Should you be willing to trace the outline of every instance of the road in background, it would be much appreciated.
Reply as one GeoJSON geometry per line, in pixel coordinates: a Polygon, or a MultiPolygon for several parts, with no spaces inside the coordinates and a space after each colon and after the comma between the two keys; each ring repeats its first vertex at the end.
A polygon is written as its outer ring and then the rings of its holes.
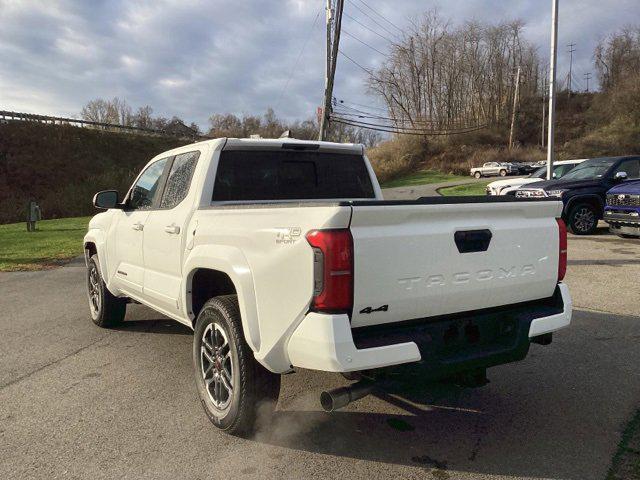
{"type": "Polygon", "coordinates": [[[436,183],[389,188],[383,190],[383,195],[385,200],[392,200],[415,199],[427,196],[438,196],[439,194],[437,190],[448,187],[486,182],[491,181],[487,176],[479,179],[471,178],[464,180],[460,180],[441,183],[436,183]]]}
{"type": "Polygon", "coordinates": [[[421,384],[419,377],[408,387],[358,401],[342,411],[330,414],[321,413],[318,398],[320,391],[347,383],[338,375],[307,371],[285,376],[277,414],[271,424],[265,418],[255,439],[248,440],[227,436],[211,426],[200,406],[193,381],[190,330],[138,305],[129,306],[126,324],[115,330],[101,330],[90,322],[84,286],[84,266],[80,260],[56,270],[0,274],[0,352],[0,478],[23,479],[80,478],[364,478],[530,478],[603,479],[625,424],[640,402],[640,319],[637,315],[637,280],[640,276],[640,241],[618,239],[603,232],[593,237],[570,238],[568,280],[577,304],[572,327],[556,334],[550,346],[533,345],[527,360],[489,370],[490,385],[474,390],[421,384]]]}

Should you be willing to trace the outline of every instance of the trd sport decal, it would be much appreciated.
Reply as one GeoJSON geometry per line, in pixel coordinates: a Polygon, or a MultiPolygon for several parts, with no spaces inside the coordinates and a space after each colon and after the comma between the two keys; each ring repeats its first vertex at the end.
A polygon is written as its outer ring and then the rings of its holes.
{"type": "Polygon", "coordinates": [[[371,314],[377,312],[387,312],[390,306],[386,305],[381,306],[381,307],[374,309],[371,307],[367,307],[363,309],[358,313],[362,314],[371,314]]]}

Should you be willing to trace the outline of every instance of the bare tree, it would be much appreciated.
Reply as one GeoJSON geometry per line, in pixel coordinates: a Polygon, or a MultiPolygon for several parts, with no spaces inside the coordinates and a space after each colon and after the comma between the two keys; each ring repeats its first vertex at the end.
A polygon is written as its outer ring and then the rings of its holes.
{"type": "Polygon", "coordinates": [[[422,19],[411,26],[401,41],[392,46],[388,59],[381,68],[371,73],[368,83],[370,90],[382,97],[386,104],[392,120],[396,127],[444,130],[497,122],[506,117],[514,95],[514,72],[520,65],[528,81],[521,86],[523,96],[537,93],[539,61],[536,49],[520,38],[524,23],[519,20],[493,25],[476,22],[469,22],[455,29],[438,15],[436,9],[426,13],[422,19]]]}

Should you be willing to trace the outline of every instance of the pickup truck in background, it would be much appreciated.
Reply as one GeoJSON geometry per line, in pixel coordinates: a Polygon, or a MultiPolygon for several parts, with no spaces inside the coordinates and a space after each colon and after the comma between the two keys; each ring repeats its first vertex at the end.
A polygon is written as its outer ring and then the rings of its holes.
{"type": "MultiPolygon", "coordinates": [[[[530,175],[526,177],[520,177],[494,181],[488,184],[486,188],[487,195],[510,195],[515,196],[517,190],[522,186],[545,180],[548,167],[544,166],[537,169],[530,175]]],[[[561,178],[584,160],[567,160],[555,162],[553,166],[553,178],[557,179],[561,178]]]]}
{"type": "Polygon", "coordinates": [[[611,232],[623,238],[632,237],[640,237],[640,181],[626,182],[613,188],[607,192],[604,220],[609,224],[611,232]]]}
{"type": "Polygon", "coordinates": [[[361,145],[290,140],[220,139],[191,144],[159,155],[147,164],[123,198],[114,190],[96,193],[94,206],[108,210],[93,217],[84,240],[90,313],[95,324],[107,328],[123,322],[128,301],[139,302],[194,329],[193,362],[196,386],[203,408],[214,425],[232,434],[247,434],[253,430],[258,409],[273,408],[279,395],[280,375],[301,368],[341,373],[360,382],[321,395],[322,408],[331,411],[367,394],[380,371],[410,363],[423,369],[425,378],[474,378],[481,384],[489,367],[525,359],[531,343],[550,344],[553,332],[570,325],[572,302],[563,278],[566,270],[566,230],[560,216],[563,207],[557,199],[517,199],[509,197],[424,198],[412,201],[384,201],[375,175],[361,145]]]}
{"type": "Polygon", "coordinates": [[[478,179],[484,176],[499,176],[504,177],[508,175],[518,173],[518,168],[512,165],[512,164],[496,162],[486,162],[482,167],[472,168],[470,170],[470,175],[478,179]]]}
{"type": "Polygon", "coordinates": [[[516,193],[516,198],[556,198],[562,200],[563,204],[562,217],[573,233],[577,235],[589,235],[596,232],[599,220],[603,219],[606,200],[606,194],[612,187],[622,184],[628,180],[640,178],[640,156],[623,156],[621,157],[606,157],[589,159],[583,162],[561,178],[523,186],[516,193]]]}

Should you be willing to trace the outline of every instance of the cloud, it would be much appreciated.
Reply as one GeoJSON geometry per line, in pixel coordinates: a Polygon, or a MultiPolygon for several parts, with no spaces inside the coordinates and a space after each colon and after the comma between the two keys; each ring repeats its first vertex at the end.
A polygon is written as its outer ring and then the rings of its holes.
{"type": "MultiPolygon", "coordinates": [[[[260,113],[273,106],[278,114],[291,118],[311,118],[322,101],[324,85],[324,0],[238,0],[234,1],[176,0],[93,0],[0,0],[0,108],[38,113],[76,116],[86,102],[95,97],[123,97],[134,106],[151,105],[156,115],[176,116],[206,126],[207,118],[215,112],[260,113]]],[[[346,0],[346,13],[361,23],[345,17],[344,29],[370,46],[345,34],[342,39],[342,50],[366,68],[377,67],[383,58],[374,49],[384,52],[389,45],[386,39],[415,19],[426,9],[438,6],[440,13],[456,24],[473,18],[492,22],[502,19],[520,18],[527,22],[526,37],[540,47],[542,58],[548,57],[551,3],[538,0],[511,2],[492,0],[451,0],[444,2],[346,0]],[[392,22],[384,21],[376,11],[392,22]]],[[[640,23],[640,11],[635,0],[563,0],[560,13],[560,76],[567,71],[566,43],[577,43],[574,71],[579,80],[586,71],[593,71],[592,52],[599,39],[624,25],[640,23]]],[[[369,105],[379,105],[379,99],[368,97],[364,82],[366,74],[342,55],[339,60],[335,91],[336,97],[369,105]]]]}

